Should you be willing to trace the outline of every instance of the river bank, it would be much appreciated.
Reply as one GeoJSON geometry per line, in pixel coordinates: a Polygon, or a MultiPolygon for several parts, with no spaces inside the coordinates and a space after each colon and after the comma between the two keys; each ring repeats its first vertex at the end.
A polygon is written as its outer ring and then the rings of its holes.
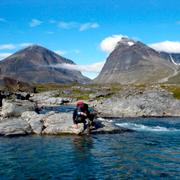
{"type": "MultiPolygon", "coordinates": [[[[1,113],[0,126],[0,135],[5,136],[29,135],[33,134],[42,135],[83,135],[88,133],[86,128],[83,123],[78,124],[78,128],[74,127],[72,119],[72,113],[73,107],[71,112],[64,112],[50,111],[42,114],[36,112],[37,107],[36,103],[26,100],[3,100],[3,104],[1,113]]],[[[96,118],[92,127],[91,128],[91,134],[97,134],[116,133],[120,133],[130,131],[126,128],[119,128],[111,123],[99,118],[96,118]]],[[[66,108],[64,105],[64,111],[66,108]]]]}
{"type": "Polygon", "coordinates": [[[91,92],[85,100],[91,108],[95,110],[97,115],[94,125],[91,130],[91,134],[112,133],[120,133],[128,131],[130,130],[128,128],[118,127],[102,118],[103,117],[110,118],[108,119],[119,117],[129,117],[133,118],[138,117],[180,117],[180,100],[174,97],[173,94],[164,89],[157,85],[149,87],[142,86],[138,87],[122,87],[119,89],[105,87],[100,91],[96,87],[93,89],[75,86],[65,90],[53,90],[40,93],[35,93],[29,94],[27,98],[21,98],[28,95],[27,94],[22,94],[7,98],[2,100],[2,105],[0,125],[0,135],[6,136],[23,135],[35,134],[42,135],[56,135],[69,134],[82,135],[87,133],[82,123],[78,128],[74,128],[72,120],[72,113],[75,107],[75,105],[78,99],[73,96],[73,89],[79,93],[83,91],[87,96],[87,92],[91,92]],[[65,97],[61,95],[65,93],[65,97]]]}

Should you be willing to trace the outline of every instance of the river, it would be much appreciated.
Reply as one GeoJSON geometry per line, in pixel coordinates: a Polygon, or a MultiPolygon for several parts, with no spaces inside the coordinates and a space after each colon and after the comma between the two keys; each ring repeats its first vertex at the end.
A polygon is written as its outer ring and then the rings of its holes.
{"type": "Polygon", "coordinates": [[[88,179],[180,179],[180,118],[132,118],[130,119],[118,119],[110,120],[118,126],[126,127],[135,130],[134,132],[128,132],[121,134],[94,135],[86,136],[35,136],[15,137],[11,138],[5,137],[0,138],[0,180],[21,179],[88,179]]]}

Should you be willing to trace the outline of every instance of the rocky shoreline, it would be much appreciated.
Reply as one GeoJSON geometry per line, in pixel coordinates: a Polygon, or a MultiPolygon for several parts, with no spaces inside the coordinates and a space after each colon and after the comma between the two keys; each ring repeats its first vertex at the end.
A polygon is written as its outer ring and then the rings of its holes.
{"type": "MultiPolygon", "coordinates": [[[[57,96],[58,91],[47,91],[49,92],[38,93],[32,94],[28,96],[30,98],[18,98],[21,97],[27,96],[27,94],[21,94],[15,97],[14,96],[10,98],[9,97],[2,100],[2,106],[0,120],[0,135],[3,136],[29,135],[33,134],[42,135],[62,135],[66,134],[75,135],[83,135],[88,133],[84,129],[83,124],[79,124],[78,128],[73,128],[72,116],[72,112],[56,112],[55,110],[44,113],[40,111],[46,107],[61,107],[61,105],[75,105],[77,100],[72,98],[62,97],[57,96]]],[[[90,94],[91,99],[87,102],[92,108],[96,110],[98,115],[94,122],[94,125],[91,130],[91,134],[118,133],[126,132],[131,130],[116,126],[106,119],[121,118],[150,117],[180,117],[180,100],[174,98],[173,95],[165,90],[157,88],[151,89],[145,89],[144,91],[129,89],[130,90],[125,89],[111,96],[109,92],[101,94],[102,93],[98,92],[98,100],[91,97],[97,97],[97,95],[90,94]],[[105,119],[100,118],[105,116],[105,119]]]]}
{"type": "Polygon", "coordinates": [[[140,92],[133,94],[127,93],[127,95],[122,96],[122,94],[117,95],[109,98],[104,99],[103,101],[99,102],[96,104],[96,108],[102,117],[155,117],[180,117],[180,100],[175,99],[172,94],[164,90],[146,90],[148,91],[140,92]]]}
{"type": "MultiPolygon", "coordinates": [[[[180,117],[180,99],[174,97],[173,92],[168,91],[164,89],[159,85],[152,85],[150,86],[121,86],[114,90],[113,87],[88,88],[78,87],[72,87],[74,88],[81,89],[82,93],[87,91],[91,92],[86,100],[89,105],[99,113],[100,117],[180,117]]],[[[68,104],[75,105],[78,99],[74,98],[71,96],[62,97],[62,95],[58,96],[59,91],[51,91],[49,92],[45,92],[36,94],[30,99],[37,102],[38,106],[52,106],[57,105],[68,104]]]]}
{"type": "MultiPolygon", "coordinates": [[[[3,104],[1,113],[0,126],[0,136],[6,136],[29,135],[33,134],[42,135],[69,135],[83,135],[88,133],[84,129],[83,124],[79,124],[77,129],[73,127],[72,117],[72,113],[64,113],[56,112],[52,111],[45,114],[38,114],[36,111],[37,107],[36,103],[25,100],[3,100],[3,104]]],[[[91,129],[91,134],[119,133],[130,131],[125,128],[121,128],[117,127],[111,123],[97,118],[94,122],[94,125],[91,129]]]]}

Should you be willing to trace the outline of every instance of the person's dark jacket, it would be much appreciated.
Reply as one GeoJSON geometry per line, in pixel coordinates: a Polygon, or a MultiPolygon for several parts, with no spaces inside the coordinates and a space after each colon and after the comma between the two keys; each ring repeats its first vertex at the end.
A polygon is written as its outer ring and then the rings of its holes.
{"type": "Polygon", "coordinates": [[[85,123],[85,120],[90,117],[90,112],[88,108],[88,105],[86,104],[82,105],[84,106],[76,107],[76,108],[73,113],[73,121],[75,124],[80,123],[85,123]],[[87,115],[82,115],[81,113],[85,113],[87,115]]]}

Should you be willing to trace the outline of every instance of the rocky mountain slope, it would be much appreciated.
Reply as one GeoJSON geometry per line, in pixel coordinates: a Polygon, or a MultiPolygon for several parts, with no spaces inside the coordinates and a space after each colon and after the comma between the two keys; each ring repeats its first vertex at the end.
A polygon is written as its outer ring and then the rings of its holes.
{"type": "Polygon", "coordinates": [[[160,52],[161,56],[170,62],[176,65],[177,67],[177,72],[178,70],[177,74],[174,74],[176,75],[168,79],[167,83],[172,84],[180,84],[180,53],[174,53],[160,52]]]}
{"type": "Polygon", "coordinates": [[[174,53],[160,52],[161,56],[167,60],[177,65],[179,64],[180,66],[180,53],[174,53]]]}
{"type": "Polygon", "coordinates": [[[172,63],[166,60],[160,53],[149,47],[141,42],[132,40],[127,38],[122,38],[118,43],[116,47],[113,51],[109,56],[102,70],[99,75],[93,82],[100,83],[119,83],[123,84],[144,83],[150,83],[165,82],[171,77],[177,74],[177,66],[172,63]]]}
{"type": "Polygon", "coordinates": [[[59,65],[64,63],[69,64],[74,64],[74,62],[59,55],[43,47],[37,45],[33,45],[19,51],[3,60],[4,61],[0,61],[0,77],[6,76],[8,77],[12,77],[19,80],[27,82],[36,83],[70,83],[75,82],[84,83],[89,81],[89,79],[85,77],[78,71],[61,68],[59,65]],[[58,64],[58,68],[54,67],[58,64]]]}

